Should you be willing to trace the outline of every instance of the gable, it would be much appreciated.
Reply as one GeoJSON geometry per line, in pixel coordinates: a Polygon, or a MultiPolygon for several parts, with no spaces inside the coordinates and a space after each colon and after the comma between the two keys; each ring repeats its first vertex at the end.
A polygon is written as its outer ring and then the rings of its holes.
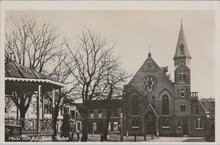
{"type": "Polygon", "coordinates": [[[172,84],[173,82],[172,83],[164,72],[156,63],[152,58],[153,57],[149,56],[148,57],[136,73],[133,77],[128,84],[129,85],[131,85],[138,82],[141,83],[146,76],[150,75],[155,77],[160,76],[160,80],[162,78],[167,81],[167,82],[172,84]]]}

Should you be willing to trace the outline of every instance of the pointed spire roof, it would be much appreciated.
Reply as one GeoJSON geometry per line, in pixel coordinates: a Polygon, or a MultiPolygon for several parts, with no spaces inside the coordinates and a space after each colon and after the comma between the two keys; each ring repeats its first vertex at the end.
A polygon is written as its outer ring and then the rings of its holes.
{"type": "Polygon", "coordinates": [[[185,37],[183,29],[182,20],[181,22],[181,26],[180,28],[178,40],[176,48],[175,54],[173,59],[182,58],[182,57],[187,58],[191,58],[188,48],[185,37]]]}

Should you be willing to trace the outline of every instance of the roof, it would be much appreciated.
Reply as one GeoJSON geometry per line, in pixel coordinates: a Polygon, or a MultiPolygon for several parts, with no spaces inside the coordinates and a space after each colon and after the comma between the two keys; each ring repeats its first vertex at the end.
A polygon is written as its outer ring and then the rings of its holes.
{"type": "Polygon", "coordinates": [[[179,30],[179,35],[178,39],[175,53],[174,58],[174,59],[181,58],[191,58],[191,56],[189,52],[185,37],[182,23],[181,22],[180,32],[179,30]]]}
{"type": "Polygon", "coordinates": [[[53,79],[38,72],[25,66],[24,66],[13,61],[12,61],[5,63],[5,80],[10,81],[30,82],[47,83],[49,83],[58,86],[64,87],[64,84],[54,80],[53,79]]]}
{"type": "MultiPolygon", "coordinates": [[[[105,100],[92,100],[89,102],[90,108],[94,109],[105,108],[106,108],[107,104],[111,105],[111,107],[116,108],[121,108],[122,106],[123,100],[121,99],[113,99],[109,101],[105,100]]],[[[82,103],[76,103],[78,107],[83,107],[84,104],[82,103]]]]}
{"type": "Polygon", "coordinates": [[[213,98],[205,98],[201,99],[201,102],[206,109],[209,113],[210,114],[210,118],[215,118],[215,99],[213,98]]]}
{"type": "Polygon", "coordinates": [[[146,114],[150,111],[152,111],[156,117],[159,117],[158,113],[155,111],[154,107],[150,104],[149,104],[145,111],[145,115],[146,114]]]}

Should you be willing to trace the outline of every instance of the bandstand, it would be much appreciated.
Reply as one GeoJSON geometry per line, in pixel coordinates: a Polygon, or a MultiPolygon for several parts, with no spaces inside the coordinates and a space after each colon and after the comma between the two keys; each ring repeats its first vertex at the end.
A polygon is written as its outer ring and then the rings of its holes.
{"type": "Polygon", "coordinates": [[[52,117],[55,99],[55,92],[60,92],[62,87],[64,87],[64,84],[60,83],[36,71],[12,61],[5,63],[5,97],[11,97],[15,94],[17,99],[13,101],[13,107],[17,108],[16,111],[16,115],[13,117],[5,116],[5,124],[6,136],[8,131],[8,136],[14,135],[13,130],[19,130],[18,136],[25,135],[29,135],[40,136],[46,134],[52,133],[52,117]],[[36,110],[35,117],[29,117],[21,118],[21,115],[19,115],[20,110],[18,106],[20,104],[21,106],[23,100],[20,98],[25,96],[19,96],[19,94],[25,94],[25,92],[32,92],[32,98],[26,102],[30,104],[28,107],[33,103],[33,98],[36,98],[36,110]],[[51,114],[49,117],[44,115],[44,97],[43,92],[49,92],[51,100],[52,108],[51,114]],[[17,101],[17,105],[15,105],[14,101],[17,101]]]}

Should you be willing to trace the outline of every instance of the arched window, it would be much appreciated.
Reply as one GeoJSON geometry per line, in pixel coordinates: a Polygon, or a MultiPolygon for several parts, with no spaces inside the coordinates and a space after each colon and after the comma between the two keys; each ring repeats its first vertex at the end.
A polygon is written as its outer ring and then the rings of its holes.
{"type": "Polygon", "coordinates": [[[187,70],[186,69],[182,69],[178,71],[180,72],[178,74],[179,82],[180,83],[186,83],[187,81],[187,70]]]}
{"type": "Polygon", "coordinates": [[[181,121],[179,119],[177,127],[180,128],[181,128],[181,121]]]}
{"type": "Polygon", "coordinates": [[[163,95],[162,100],[162,114],[165,115],[169,115],[169,99],[167,95],[165,95],[167,94],[163,95]]]}
{"type": "Polygon", "coordinates": [[[139,128],[139,121],[137,119],[133,119],[135,120],[132,120],[132,128],[139,128]]]}
{"type": "Polygon", "coordinates": [[[182,87],[181,92],[181,97],[184,97],[184,89],[182,87]]]}
{"type": "Polygon", "coordinates": [[[138,115],[139,110],[138,105],[138,97],[137,96],[133,96],[132,99],[132,103],[131,101],[132,105],[132,115],[138,115]]]}
{"type": "Polygon", "coordinates": [[[155,96],[152,96],[152,105],[154,109],[155,107],[155,96]]]}

